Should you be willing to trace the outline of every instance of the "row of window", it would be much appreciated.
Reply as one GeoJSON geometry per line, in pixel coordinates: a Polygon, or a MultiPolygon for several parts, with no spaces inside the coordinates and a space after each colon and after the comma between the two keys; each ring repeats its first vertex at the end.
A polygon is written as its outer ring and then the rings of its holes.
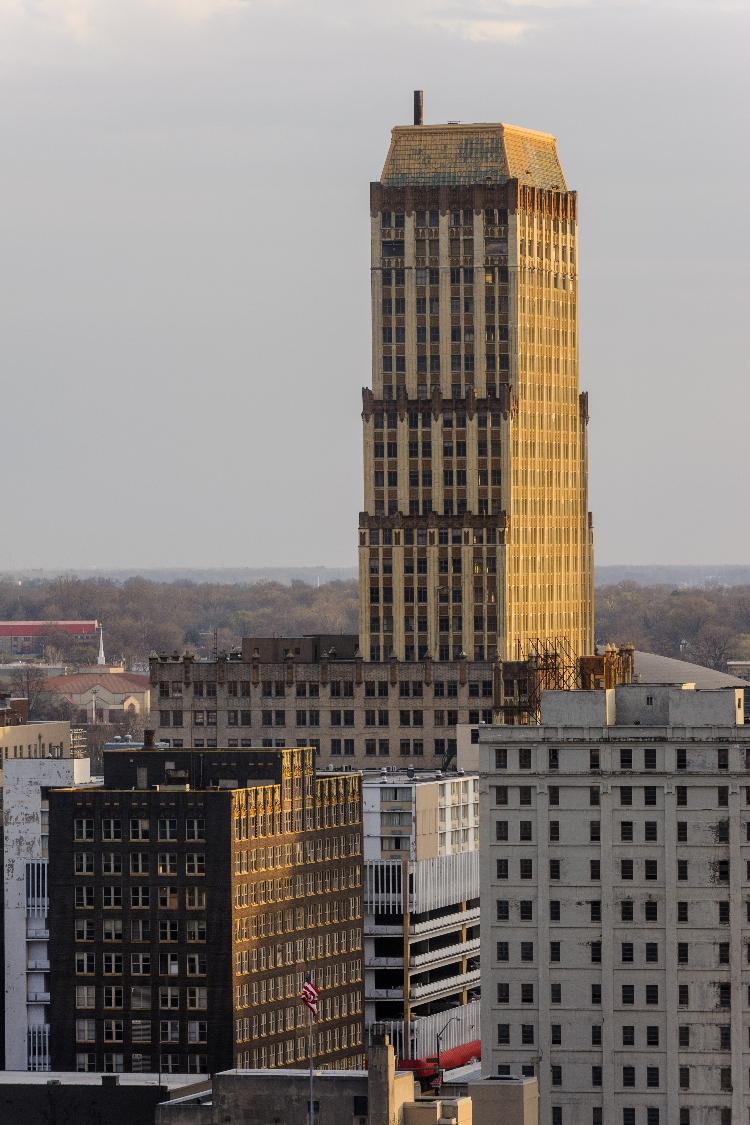
{"type": "MultiPolygon", "coordinates": [[[[645,1087],[650,1088],[660,1088],[660,1068],[656,1066],[646,1066],[645,1071],[645,1087]]],[[[636,1072],[635,1067],[628,1065],[622,1067],[622,1088],[636,1088],[636,1072]]],[[[726,1091],[732,1091],[731,1067],[719,1067],[720,1089],[726,1091]]],[[[681,1065],[678,1069],[679,1075],[679,1087],[684,1090],[690,1088],[690,1067],[681,1065]]],[[[563,1079],[562,1066],[554,1064],[551,1068],[551,1085],[558,1087],[563,1085],[563,1079]]],[[[592,1087],[600,1087],[602,1083],[602,1068],[598,1066],[592,1066],[592,1087]]]]}
{"type": "MultiPolygon", "coordinates": [[[[463,357],[457,353],[450,355],[450,373],[473,373],[475,369],[475,357],[473,352],[464,352],[463,357]]],[[[406,373],[406,355],[398,355],[383,354],[382,359],[382,373],[406,373]]],[[[488,372],[509,371],[509,354],[502,352],[496,356],[494,352],[488,352],[485,356],[485,364],[488,372]]],[[[429,356],[422,354],[417,355],[416,369],[418,373],[427,373],[429,363],[429,372],[434,374],[440,372],[440,353],[434,353],[429,356]]]]}
{"type": "MultiPolygon", "coordinates": [[[[473,226],[475,212],[472,208],[454,209],[449,211],[449,223],[451,227],[473,226]]],[[[381,210],[381,227],[386,228],[405,228],[405,213],[400,211],[381,210]]],[[[439,220],[439,210],[418,210],[414,212],[416,228],[431,227],[437,227],[439,220]]],[[[508,218],[508,210],[503,208],[484,208],[483,213],[484,223],[488,225],[506,225],[508,218]]],[[[567,221],[562,219],[562,227],[563,233],[567,233],[567,221]]],[[[483,212],[476,211],[477,216],[483,212]]],[[[571,220],[571,231],[573,225],[571,220]]]]}
{"type": "MultiPolygon", "coordinates": [[[[207,924],[204,919],[190,920],[182,923],[174,919],[160,919],[153,932],[161,944],[175,943],[184,940],[189,943],[205,943],[207,939],[207,924]]],[[[129,930],[124,926],[123,919],[118,917],[105,917],[101,923],[101,940],[105,942],[120,942],[130,932],[130,942],[146,942],[151,940],[152,931],[149,919],[132,919],[129,930]]],[[[86,917],[75,918],[75,942],[94,942],[96,938],[96,920],[86,917]]]]}
{"type": "MultiPolygon", "coordinates": [[[[623,807],[633,806],[634,793],[642,792],[644,806],[649,807],[657,806],[658,793],[665,790],[655,786],[635,787],[616,784],[612,787],[618,795],[619,805],[623,807]]],[[[529,786],[510,787],[506,785],[494,786],[496,806],[508,806],[510,793],[518,793],[519,806],[531,806],[533,802],[533,789],[529,786]]],[[[717,786],[716,791],[716,807],[729,807],[729,786],[717,786]]],[[[685,808],[688,804],[688,797],[691,787],[675,786],[676,805],[685,808]]],[[[550,806],[558,806],[560,802],[560,787],[553,785],[547,788],[548,802],[550,806]]],[[[588,787],[589,805],[596,808],[600,805],[600,786],[588,787]]],[[[707,786],[695,787],[700,799],[704,803],[707,786]]],[[[750,806],[750,785],[745,790],[745,804],[750,806]]],[[[581,791],[576,787],[576,794],[581,791]]]]}
{"type": "MultiPolygon", "coordinates": [[[[129,874],[150,874],[152,859],[155,859],[155,873],[160,876],[177,876],[179,867],[184,869],[184,873],[189,876],[204,876],[206,869],[206,858],[204,852],[189,852],[181,857],[172,852],[160,852],[154,857],[148,852],[129,851],[125,854],[129,859],[129,874]]],[[[123,852],[106,852],[101,854],[101,872],[106,875],[117,875],[123,873],[123,852]]],[[[95,852],[74,852],[74,874],[79,875],[95,875],[95,852]]]]}
{"type": "MultiPolygon", "coordinates": [[[[659,944],[655,942],[645,942],[643,964],[659,964],[659,944]]],[[[636,964],[635,949],[633,942],[622,942],[620,946],[620,960],[622,964],[636,964]]],[[[536,959],[534,942],[522,940],[519,944],[520,962],[532,962],[536,959]]],[[[717,962],[719,966],[730,965],[730,943],[721,942],[716,945],[717,962]]],[[[677,942],[677,964],[686,966],[689,962],[689,942],[677,942]]],[[[510,961],[510,945],[507,941],[496,942],[496,959],[500,962],[510,961]]],[[[589,942],[591,964],[600,964],[602,960],[602,943],[598,941],[589,942]]],[[[550,962],[561,963],[561,941],[550,941],[550,962]]],[[[747,959],[750,964],[750,946],[748,946],[747,959]]]]}
{"type": "MultiPolygon", "coordinates": [[[[156,839],[160,841],[177,841],[183,839],[189,841],[205,840],[205,819],[201,817],[187,817],[183,822],[176,817],[165,816],[158,818],[156,839]]],[[[128,827],[130,841],[146,841],[150,839],[151,826],[148,818],[134,817],[124,822],[121,818],[101,817],[99,839],[110,842],[118,842],[123,840],[123,828],[128,827]]],[[[95,817],[75,817],[74,822],[74,841],[79,842],[93,841],[95,837],[95,817]]]]}
{"type": "MultiPolygon", "coordinates": [[[[159,1052],[155,1062],[150,1053],[133,1052],[128,1055],[128,1072],[139,1073],[150,1073],[158,1071],[165,1074],[180,1073],[208,1074],[208,1056],[203,1053],[190,1053],[186,1056],[173,1052],[159,1052]]],[[[76,1072],[90,1072],[121,1073],[125,1072],[125,1054],[120,1052],[104,1052],[102,1056],[94,1052],[76,1052],[76,1072]]]]}
{"type": "MultiPolygon", "coordinates": [[[[176,952],[167,952],[158,954],[158,961],[148,952],[130,954],[129,970],[132,975],[149,975],[158,968],[158,975],[179,976],[182,972],[189,976],[205,976],[207,972],[207,959],[204,953],[191,953],[183,955],[176,952]]],[[[101,956],[101,971],[106,976],[118,976],[124,974],[125,954],[105,951],[101,956]]],[[[75,952],[75,971],[77,976],[92,975],[96,972],[96,952],[75,952]]]]}
{"type": "MultiPolygon", "coordinates": [[[[107,1018],[101,1021],[101,1027],[97,1029],[97,1021],[89,1018],[75,1020],[75,1035],[77,1043],[97,1043],[97,1036],[105,1043],[124,1043],[126,1039],[134,1044],[147,1044],[152,1042],[152,1020],[135,1019],[126,1024],[123,1019],[107,1018]]],[[[206,1044],[208,1039],[208,1025],[206,1020],[188,1020],[184,1030],[179,1020],[163,1020],[158,1023],[159,1043],[178,1043],[185,1041],[189,1044],[206,1044]]]]}
{"type": "MultiPolygon", "coordinates": [[[[366,709],[363,717],[364,727],[390,727],[391,713],[388,709],[374,710],[366,709]]],[[[412,710],[399,710],[397,725],[403,727],[425,726],[425,714],[422,709],[412,710]]],[[[328,717],[330,726],[356,727],[357,723],[355,710],[331,710],[328,717]]],[[[321,720],[320,710],[296,710],[294,726],[298,727],[320,727],[321,720]]],[[[184,713],[180,711],[161,711],[160,716],[160,726],[179,728],[184,727],[184,713]]],[[[455,726],[458,722],[458,711],[437,709],[434,713],[433,721],[435,726],[455,726]]],[[[261,726],[285,727],[287,723],[285,711],[263,711],[261,726]]],[[[218,726],[218,713],[213,711],[204,713],[192,712],[193,723],[197,726],[218,726]]],[[[227,717],[227,726],[252,726],[250,711],[240,713],[229,711],[227,717]]],[[[470,711],[468,721],[472,723],[492,722],[492,709],[481,711],[470,711]]],[[[429,712],[426,720],[429,724],[429,712]]]]}
{"type": "MultiPolygon", "coordinates": [[[[643,921],[648,922],[657,922],[659,917],[659,906],[657,900],[649,899],[643,903],[643,921]]],[[[601,923],[601,900],[592,900],[587,903],[574,903],[574,907],[588,906],[592,923],[601,923]]],[[[533,900],[521,900],[517,903],[520,921],[533,921],[533,900]]],[[[634,902],[630,899],[620,901],[620,919],[624,922],[634,922],[634,902]]],[[[728,900],[722,900],[714,904],[718,912],[718,923],[724,925],[730,923],[730,904],[728,900]]],[[[496,902],[496,921],[510,921],[510,900],[501,899],[496,902]]],[[[559,900],[550,900],[548,904],[547,916],[550,922],[561,922],[561,904],[559,900]]],[[[677,901],[677,923],[687,923],[689,919],[689,903],[685,901],[677,901]]],[[[750,922],[750,898],[746,902],[747,921],[750,922]]],[[[706,903],[701,901],[700,906],[705,907],[706,903]]]]}
{"type": "MultiPolygon", "coordinates": [[[[660,1125],[661,1120],[659,1107],[646,1107],[643,1116],[639,1117],[635,1107],[623,1107],[622,1112],[622,1125],[638,1125],[638,1120],[647,1125],[660,1125]]],[[[582,1125],[582,1119],[579,1108],[573,1109],[571,1118],[564,1118],[562,1106],[552,1106],[551,1119],[551,1125],[582,1125]]],[[[732,1125],[732,1111],[730,1107],[722,1107],[718,1110],[717,1125],[732,1125]]],[[[691,1108],[683,1106],[678,1109],[679,1119],[679,1125],[691,1125],[691,1108]]],[[[592,1107],[591,1125],[604,1125],[603,1107],[592,1107]]],[[[705,1121],[702,1108],[700,1121],[705,1121]]]]}
{"type": "MultiPolygon", "coordinates": [[[[711,982],[717,994],[717,1007],[724,1009],[731,1009],[731,983],[711,982]]],[[[659,1004],[659,984],[649,984],[645,986],[644,996],[645,1004],[651,1006],[659,1004]]],[[[624,983],[621,987],[621,1001],[623,1005],[635,1005],[636,1000],[635,985],[624,983]]],[[[563,1004],[563,986],[561,982],[550,982],[550,1005],[559,1005],[563,1004]]],[[[590,987],[590,1006],[599,1007],[602,1003],[602,987],[600,982],[591,982],[590,987]]],[[[678,1005],[683,1008],[690,1008],[690,986],[686,984],[678,984],[678,1005]]],[[[580,984],[574,983],[575,996],[570,998],[571,1003],[575,1003],[576,1009],[580,1008],[580,984]]],[[[747,1003],[750,1007],[750,986],[747,988],[747,1003]]]]}
{"type": "MultiPolygon", "coordinates": [[[[728,884],[730,876],[730,860],[712,860],[709,865],[704,881],[708,883],[728,884]]],[[[644,859],[642,863],[642,878],[647,881],[659,881],[658,859],[644,859]]],[[[523,880],[530,880],[534,878],[533,859],[525,857],[518,860],[518,877],[523,880]]],[[[635,878],[635,860],[623,858],[620,862],[620,880],[630,881],[635,878]]],[[[510,879],[510,860],[506,858],[496,860],[496,879],[505,880],[510,879]]],[[[560,881],[562,877],[562,861],[558,859],[549,859],[549,880],[560,881]]],[[[690,877],[689,861],[685,859],[677,859],[677,881],[689,881],[690,877]]],[[[589,877],[591,881],[601,881],[601,860],[592,858],[589,862],[589,877]]],[[[750,859],[746,863],[746,879],[750,882],[750,859]]],[[[576,868],[575,875],[579,873],[576,868]]]]}
{"type": "MultiPolygon", "coordinates": [[[[180,890],[174,886],[160,886],[154,889],[147,885],[129,886],[129,901],[131,909],[149,909],[153,901],[159,909],[175,910],[179,908],[180,890]]],[[[89,885],[79,885],[74,888],[74,904],[76,909],[94,909],[96,905],[95,901],[96,887],[89,885]]],[[[123,905],[123,885],[107,885],[102,888],[102,906],[106,909],[120,909],[123,905]]],[[[207,898],[206,891],[198,887],[189,887],[184,892],[184,900],[185,908],[191,910],[205,910],[207,898]]]]}
{"type": "MultiPolygon", "coordinates": [[[[632,748],[623,747],[619,751],[619,768],[623,770],[642,769],[647,771],[657,769],[657,749],[649,746],[638,752],[642,755],[640,766],[634,767],[634,752],[632,748]]],[[[517,751],[517,769],[522,770],[532,770],[532,747],[520,747],[517,751]]],[[[720,746],[716,751],[716,769],[721,770],[729,770],[729,748],[720,746]]],[[[675,748],[675,768],[680,771],[689,769],[687,748],[675,748]]],[[[495,748],[495,769],[508,769],[509,753],[508,748],[495,748]]],[[[549,771],[559,771],[561,750],[557,748],[549,748],[547,767],[549,771]]],[[[590,748],[588,752],[589,756],[589,771],[601,771],[601,752],[599,748],[590,748]]],[[[706,750],[702,750],[700,765],[693,764],[692,768],[709,769],[705,761],[706,750]]],[[[567,748],[562,752],[568,761],[573,758],[573,752],[567,748]]],[[[750,768],[750,749],[745,749],[746,767],[750,768]]],[[[581,752],[575,751],[576,763],[581,752]]]]}

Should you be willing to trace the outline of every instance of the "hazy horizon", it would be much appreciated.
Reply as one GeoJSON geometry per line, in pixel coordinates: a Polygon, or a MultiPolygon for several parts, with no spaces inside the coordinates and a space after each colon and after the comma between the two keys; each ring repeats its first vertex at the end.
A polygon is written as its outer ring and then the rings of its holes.
{"type": "Polygon", "coordinates": [[[392,125],[410,121],[412,88],[425,89],[425,120],[503,120],[555,133],[567,180],[580,199],[582,389],[590,391],[590,493],[598,565],[742,565],[750,561],[747,519],[739,501],[750,406],[744,326],[750,234],[746,216],[749,6],[742,0],[440,0],[380,1],[221,0],[0,0],[0,137],[4,154],[1,289],[4,356],[4,464],[14,483],[5,489],[0,569],[302,567],[316,557],[332,568],[353,566],[361,501],[361,387],[370,383],[368,184],[379,176],[392,125]]]}

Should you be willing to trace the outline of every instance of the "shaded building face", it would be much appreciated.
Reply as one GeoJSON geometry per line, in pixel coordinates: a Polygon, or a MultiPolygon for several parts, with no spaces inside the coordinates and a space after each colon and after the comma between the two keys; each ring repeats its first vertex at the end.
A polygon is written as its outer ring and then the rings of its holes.
{"type": "Polygon", "coordinates": [[[53,1069],[204,1073],[231,1066],[288,1066],[308,1059],[307,1014],[299,999],[305,971],[321,986],[320,1018],[314,1030],[317,1066],[361,1065],[363,1012],[360,776],[315,776],[311,749],[194,752],[171,750],[105,752],[103,788],[55,790],[50,801],[51,1056],[53,1069]]]}

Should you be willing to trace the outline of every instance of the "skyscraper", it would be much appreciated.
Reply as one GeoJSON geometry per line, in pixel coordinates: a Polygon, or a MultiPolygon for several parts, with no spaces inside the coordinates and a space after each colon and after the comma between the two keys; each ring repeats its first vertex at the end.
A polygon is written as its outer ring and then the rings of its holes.
{"type": "Polygon", "coordinates": [[[503,124],[422,124],[421,99],[415,98],[415,124],[394,129],[380,181],[371,184],[372,294],[372,388],[363,391],[365,509],[360,516],[360,650],[365,659],[440,660],[524,659],[539,641],[580,655],[593,652],[592,537],[587,494],[587,395],[579,393],[578,346],[577,197],[567,186],[553,136],[503,124]]]}

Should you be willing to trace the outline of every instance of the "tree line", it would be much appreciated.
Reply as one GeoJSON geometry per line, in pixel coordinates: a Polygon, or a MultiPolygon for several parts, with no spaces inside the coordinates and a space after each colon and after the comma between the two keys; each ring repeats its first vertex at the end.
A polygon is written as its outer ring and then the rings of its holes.
{"type": "MultiPolygon", "coordinates": [[[[301,582],[260,582],[243,585],[230,583],[164,582],[135,577],[120,583],[106,579],[66,577],[23,582],[0,578],[0,620],[96,618],[104,623],[105,652],[109,661],[123,660],[128,668],[144,664],[150,652],[192,651],[209,656],[216,642],[219,652],[238,649],[244,635],[301,635],[307,633],[354,633],[358,626],[358,590],[354,581],[335,581],[317,587],[301,582]]],[[[635,644],[636,648],[724,669],[727,659],[750,659],[750,585],[725,587],[688,587],[675,589],[667,585],[644,586],[625,582],[596,589],[596,641],[635,644]]],[[[50,660],[82,663],[95,661],[99,638],[79,647],[63,634],[52,630],[45,651],[50,660]]]]}

